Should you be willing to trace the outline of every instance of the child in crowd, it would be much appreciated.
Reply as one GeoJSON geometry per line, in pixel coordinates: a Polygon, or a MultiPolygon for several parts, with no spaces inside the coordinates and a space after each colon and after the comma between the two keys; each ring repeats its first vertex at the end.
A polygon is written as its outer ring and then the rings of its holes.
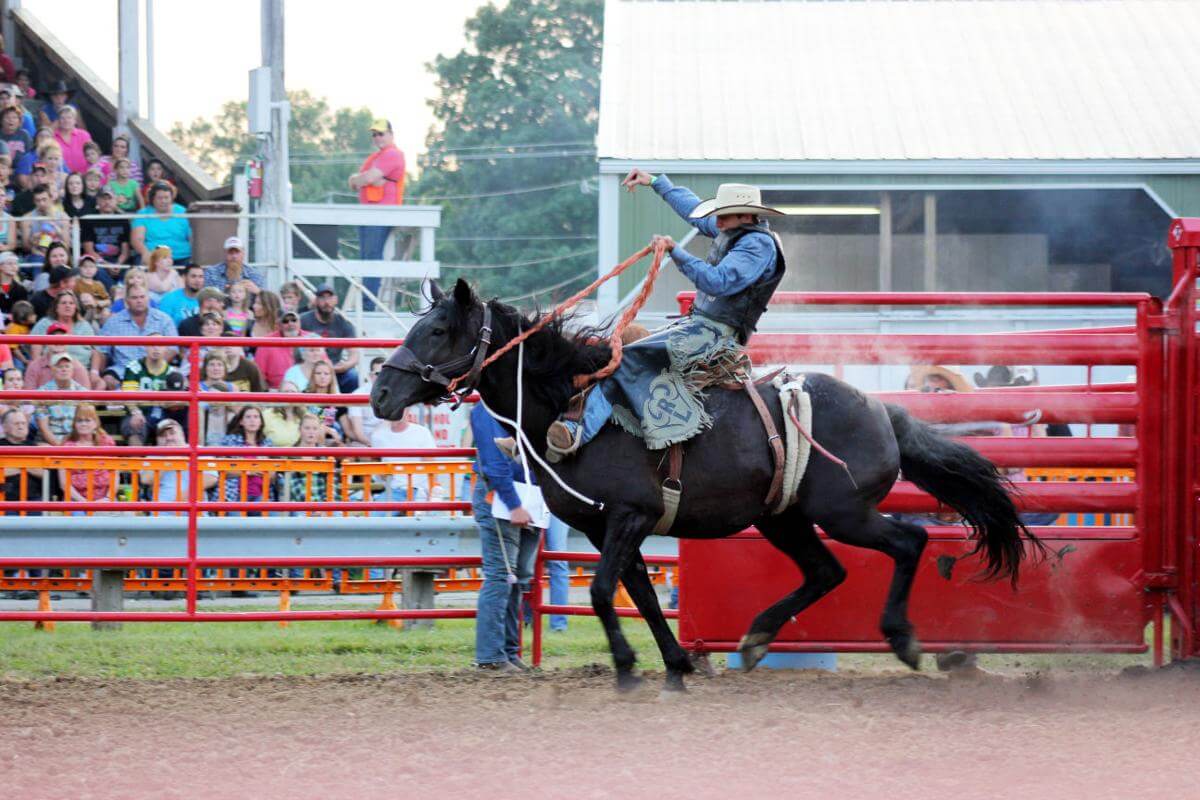
{"type": "Polygon", "coordinates": [[[95,204],[97,198],[100,190],[103,186],[105,179],[99,168],[89,168],[84,174],[85,196],[95,204]]]}
{"type": "Polygon", "coordinates": [[[158,159],[151,159],[146,165],[142,190],[142,197],[149,197],[149,190],[157,183],[164,182],[171,186],[174,195],[176,188],[174,181],[167,177],[164,164],[158,159]]]}
{"type": "Polygon", "coordinates": [[[101,160],[102,152],[98,144],[94,141],[88,141],[83,146],[83,153],[86,165],[83,171],[85,172],[95,169],[101,174],[101,183],[108,178],[109,165],[101,160]]]}
{"type": "Polygon", "coordinates": [[[233,332],[240,336],[245,335],[251,320],[249,294],[243,280],[229,285],[225,321],[233,332]]]}
{"type": "Polygon", "coordinates": [[[112,174],[107,185],[114,193],[118,202],[118,211],[122,213],[133,213],[144,206],[144,196],[138,183],[131,175],[132,162],[127,158],[119,158],[114,161],[112,174]]]}
{"type": "MultiPolygon", "coordinates": [[[[83,470],[78,469],[73,471],[60,470],[60,486],[69,487],[69,499],[76,502],[109,500],[112,472],[106,469],[83,470]]],[[[113,446],[114,441],[102,428],[95,406],[88,404],[82,404],[76,409],[70,432],[62,443],[63,446],[95,447],[113,446]]],[[[71,512],[75,515],[82,515],[86,512],[71,512]]]]}
{"type": "Polygon", "coordinates": [[[282,311],[287,312],[293,312],[299,314],[307,310],[304,306],[304,299],[302,291],[299,284],[294,281],[287,281],[280,288],[279,293],[282,311]]]}
{"type": "MultiPolygon", "coordinates": [[[[24,375],[21,369],[17,367],[12,367],[3,371],[2,384],[3,389],[13,391],[22,391],[25,387],[24,375]]],[[[37,409],[34,403],[27,401],[13,401],[10,405],[0,406],[4,409],[18,408],[25,414],[28,420],[32,420],[37,409]]],[[[34,433],[31,429],[31,439],[34,433]]]]}
{"type": "MultiPolygon", "coordinates": [[[[37,316],[31,303],[27,300],[20,300],[12,304],[10,316],[10,321],[3,332],[8,335],[20,335],[29,334],[32,328],[37,322],[37,316]]],[[[21,353],[24,360],[29,361],[28,345],[19,345],[15,347],[21,353]]]]}
{"type": "Polygon", "coordinates": [[[0,194],[0,198],[3,202],[3,209],[6,214],[11,214],[12,210],[12,204],[16,194],[17,189],[12,183],[12,157],[6,153],[0,156],[0,194]]]}

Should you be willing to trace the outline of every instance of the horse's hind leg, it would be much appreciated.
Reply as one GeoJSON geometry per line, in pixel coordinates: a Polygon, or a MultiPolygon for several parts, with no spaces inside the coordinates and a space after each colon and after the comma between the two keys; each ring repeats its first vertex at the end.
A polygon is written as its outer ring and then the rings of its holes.
{"type": "Polygon", "coordinates": [[[898,658],[913,669],[919,669],[921,649],[908,616],[908,601],[919,560],[928,539],[925,529],[920,526],[886,517],[873,509],[859,509],[850,512],[822,515],[817,521],[830,537],[842,543],[873,549],[884,553],[894,560],[894,571],[881,619],[881,631],[898,658]]]}
{"type": "Polygon", "coordinates": [[[757,527],[769,542],[794,560],[803,574],[804,584],[759,614],[754,620],[739,646],[744,669],[748,671],[754,668],[767,652],[769,646],[785,623],[837,587],[846,578],[845,570],[817,535],[812,523],[793,508],[780,516],[758,521],[757,527]]]}

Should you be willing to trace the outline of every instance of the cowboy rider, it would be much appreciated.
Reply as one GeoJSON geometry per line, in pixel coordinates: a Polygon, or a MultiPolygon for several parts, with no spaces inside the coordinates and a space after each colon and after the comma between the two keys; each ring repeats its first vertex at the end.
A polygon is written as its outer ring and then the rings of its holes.
{"type": "Polygon", "coordinates": [[[690,189],[674,186],[665,175],[654,176],[635,167],[621,183],[630,192],[643,185],[651,187],[682,219],[713,240],[707,259],[700,259],[678,246],[670,236],[654,236],[653,245],[664,245],[674,264],[698,289],[691,314],[633,345],[624,348],[621,365],[613,375],[588,394],[580,419],[560,418],[547,431],[548,457],[554,461],[571,454],[598,433],[610,417],[631,433],[642,436],[651,450],[686,440],[711,424],[698,392],[683,376],[716,360],[740,353],[786,270],[781,243],[763,219],[784,213],[763,205],[759,188],[741,184],[721,184],[715,197],[702,202],[690,189]]]}

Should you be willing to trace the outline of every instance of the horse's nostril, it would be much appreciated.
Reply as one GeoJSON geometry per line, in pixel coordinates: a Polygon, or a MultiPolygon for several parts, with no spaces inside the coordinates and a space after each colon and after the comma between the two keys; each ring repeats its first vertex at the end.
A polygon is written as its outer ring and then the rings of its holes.
{"type": "Polygon", "coordinates": [[[375,399],[376,405],[381,407],[384,404],[389,393],[389,389],[384,386],[377,386],[375,390],[375,399]]]}

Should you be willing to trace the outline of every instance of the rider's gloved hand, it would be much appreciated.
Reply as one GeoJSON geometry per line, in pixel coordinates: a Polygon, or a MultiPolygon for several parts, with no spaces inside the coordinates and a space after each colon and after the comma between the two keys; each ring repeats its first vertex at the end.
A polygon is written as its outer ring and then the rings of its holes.
{"type": "Polygon", "coordinates": [[[634,167],[623,180],[622,184],[628,191],[633,192],[638,185],[650,185],[656,177],[640,169],[634,167]]]}

